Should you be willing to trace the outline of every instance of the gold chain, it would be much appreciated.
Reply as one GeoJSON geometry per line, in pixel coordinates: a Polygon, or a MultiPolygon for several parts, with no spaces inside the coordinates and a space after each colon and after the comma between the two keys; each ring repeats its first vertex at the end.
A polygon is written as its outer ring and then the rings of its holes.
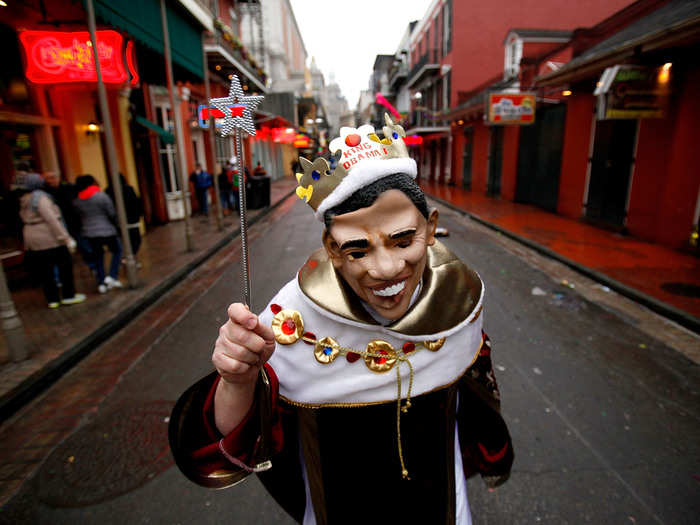
{"type": "MultiPolygon", "coordinates": [[[[414,371],[412,363],[402,349],[394,349],[395,353],[395,358],[400,362],[396,365],[397,381],[397,442],[398,454],[402,472],[402,478],[410,480],[403,456],[400,421],[401,422],[401,413],[406,413],[411,406],[410,399],[413,385],[414,375],[414,371]],[[402,393],[400,365],[404,361],[409,367],[409,385],[405,402],[403,407],[401,403],[402,397],[402,393]]],[[[338,346],[338,350],[340,354],[345,355],[352,353],[357,354],[361,357],[387,358],[387,354],[383,354],[376,352],[371,352],[366,350],[360,351],[345,347],[338,346]]],[[[315,345],[318,341],[305,335],[302,338],[304,342],[315,345]]],[[[426,348],[422,343],[417,343],[412,353],[420,349],[421,347],[426,348]]]]}

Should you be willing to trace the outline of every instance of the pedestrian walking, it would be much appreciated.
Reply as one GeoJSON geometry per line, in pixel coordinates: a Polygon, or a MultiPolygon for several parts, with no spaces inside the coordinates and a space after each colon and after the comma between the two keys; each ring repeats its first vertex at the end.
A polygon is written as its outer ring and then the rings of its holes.
{"type": "Polygon", "coordinates": [[[101,191],[96,181],[92,175],[87,174],[79,176],[76,180],[77,197],[74,201],[74,205],[79,215],[81,222],[81,233],[87,240],[93,253],[96,267],[96,276],[98,292],[105,293],[109,290],[124,287],[118,279],[119,268],[121,263],[121,247],[116,226],[116,214],[113,202],[107,194],[101,191]],[[105,246],[111,252],[111,259],[109,273],[105,274],[104,257],[104,250],[105,246]]]}
{"type": "MultiPolygon", "coordinates": [[[[123,174],[119,173],[119,177],[121,186],[124,205],[127,221],[127,227],[132,249],[133,256],[136,256],[141,244],[140,223],[140,219],[143,214],[143,208],[141,200],[137,195],[133,187],[129,185],[123,174]]],[[[116,202],[114,188],[110,180],[108,187],[105,192],[112,200],[113,203],[116,202]]]]}
{"type": "Polygon", "coordinates": [[[37,173],[21,172],[16,175],[12,186],[19,196],[20,214],[23,224],[22,234],[30,271],[41,281],[45,297],[49,308],[54,309],[62,305],[70,305],[84,302],[86,298],[85,294],[76,293],[75,289],[71,253],[75,251],[77,244],[66,229],[60,209],[47,192],[43,191],[44,179],[37,173]],[[60,293],[56,277],[56,272],[61,286],[60,293]]]}
{"type": "Polygon", "coordinates": [[[209,189],[213,183],[211,175],[207,172],[203,170],[201,164],[197,163],[194,172],[190,174],[189,180],[193,184],[196,196],[199,206],[200,214],[207,216],[208,214],[208,205],[209,189]]]}
{"type": "Polygon", "coordinates": [[[372,523],[471,524],[466,478],[479,473],[490,489],[507,481],[514,457],[509,431],[500,413],[500,397],[492,367],[490,338],[482,331],[484,286],[478,274],[434,238],[439,211],[429,209],[424,195],[415,182],[418,170],[403,141],[404,130],[385,116],[388,143],[377,140],[372,126],[343,130],[345,135],[330,142],[330,151],[340,150],[348,162],[331,170],[326,159],[302,160],[297,194],[310,205],[316,218],[324,224],[322,243],[289,283],[279,290],[259,316],[241,303],[230,304],[211,357],[217,370],[191,387],[179,400],[170,418],[170,443],[177,464],[191,480],[211,488],[229,487],[255,471],[276,501],[299,523],[372,523]],[[367,487],[401,496],[353,498],[352,490],[364,491],[367,487]]]}
{"type": "MultiPolygon", "coordinates": [[[[241,182],[241,178],[239,174],[237,169],[231,169],[232,178],[233,194],[235,206],[235,209],[240,212],[240,202],[239,185],[241,182]]],[[[245,181],[245,175],[244,178],[245,181]]]]}
{"type": "Polygon", "coordinates": [[[53,199],[59,207],[67,229],[69,233],[75,240],[77,244],[77,249],[86,264],[94,275],[96,272],[96,267],[92,251],[87,241],[80,233],[80,218],[73,204],[73,202],[77,196],[77,191],[75,185],[61,179],[60,175],[57,172],[52,171],[41,174],[45,182],[44,189],[53,199]]]}
{"type": "Polygon", "coordinates": [[[235,208],[232,192],[233,191],[232,178],[232,169],[227,163],[222,169],[222,170],[218,177],[220,196],[221,204],[224,215],[229,215],[235,208]]]}
{"type": "Polygon", "coordinates": [[[260,161],[258,161],[253,173],[254,176],[263,176],[267,175],[266,170],[262,166],[260,161]]]}

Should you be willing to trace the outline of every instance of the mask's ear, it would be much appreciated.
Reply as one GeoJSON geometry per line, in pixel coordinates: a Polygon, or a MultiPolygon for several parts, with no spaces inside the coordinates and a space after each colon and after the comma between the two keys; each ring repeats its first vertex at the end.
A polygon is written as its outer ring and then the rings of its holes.
{"type": "Polygon", "coordinates": [[[439,213],[437,209],[433,208],[430,212],[428,219],[426,240],[426,244],[432,246],[435,242],[435,233],[437,226],[439,213]]]}
{"type": "Polygon", "coordinates": [[[324,229],[323,233],[322,238],[323,245],[334,267],[337,268],[342,265],[342,257],[338,243],[334,240],[330,233],[328,229],[324,229]]]}

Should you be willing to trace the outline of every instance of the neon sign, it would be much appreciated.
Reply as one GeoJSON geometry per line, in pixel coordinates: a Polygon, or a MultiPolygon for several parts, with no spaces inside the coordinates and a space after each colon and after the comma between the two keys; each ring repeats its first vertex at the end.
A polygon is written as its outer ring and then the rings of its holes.
{"type": "MultiPolygon", "coordinates": [[[[42,84],[89,82],[97,82],[92,45],[89,32],[22,31],[19,36],[25,52],[26,62],[26,76],[32,82],[42,84]]],[[[135,85],[138,81],[138,75],[136,71],[133,44],[129,41],[126,46],[122,35],[112,30],[97,31],[97,47],[103,81],[107,83],[119,84],[129,81],[135,85]]]]}
{"type": "MultiPolygon", "coordinates": [[[[222,119],[226,116],[222,110],[221,110],[212,106],[199,105],[198,110],[199,127],[203,129],[208,129],[210,116],[215,119],[215,127],[220,127],[223,123],[222,119]]],[[[242,117],[245,106],[241,105],[234,105],[229,108],[233,117],[242,117]]]]}
{"type": "Polygon", "coordinates": [[[423,137],[422,137],[418,135],[409,135],[411,136],[406,136],[403,138],[404,142],[407,146],[412,146],[421,145],[423,142],[423,137]]]}

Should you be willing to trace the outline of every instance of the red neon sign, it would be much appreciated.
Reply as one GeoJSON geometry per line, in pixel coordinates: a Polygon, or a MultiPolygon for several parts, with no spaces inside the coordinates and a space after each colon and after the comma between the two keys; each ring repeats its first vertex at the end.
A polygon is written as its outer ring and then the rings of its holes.
{"type": "Polygon", "coordinates": [[[403,138],[404,142],[407,146],[411,146],[420,145],[423,143],[423,139],[421,136],[415,135],[410,135],[412,136],[407,136],[403,138]]]}
{"type": "MultiPolygon", "coordinates": [[[[88,32],[23,31],[19,36],[25,52],[26,60],[26,76],[30,81],[43,84],[50,83],[96,82],[97,80],[90,36],[88,32]]],[[[123,83],[128,81],[131,73],[132,83],[136,83],[138,79],[132,46],[125,49],[123,36],[113,30],[101,30],[96,33],[98,53],[103,81],[107,83],[123,83]]]]}
{"type": "MultiPolygon", "coordinates": [[[[223,111],[217,108],[213,107],[202,107],[200,114],[200,119],[205,121],[209,119],[210,113],[213,118],[223,118],[226,116],[223,111]]],[[[231,114],[232,117],[242,117],[245,106],[230,106],[231,114]]]]}

